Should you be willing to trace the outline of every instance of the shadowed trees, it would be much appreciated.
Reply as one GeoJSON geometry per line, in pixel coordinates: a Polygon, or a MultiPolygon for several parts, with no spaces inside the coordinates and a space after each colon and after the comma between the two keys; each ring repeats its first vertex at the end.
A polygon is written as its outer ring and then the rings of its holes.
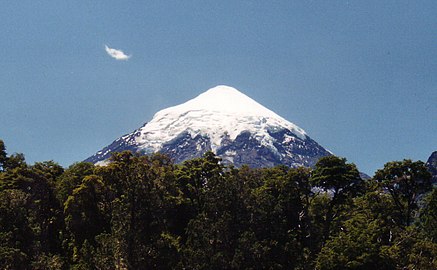
{"type": "Polygon", "coordinates": [[[351,199],[361,192],[363,187],[363,182],[355,165],[346,163],[346,159],[333,156],[328,156],[320,159],[316,164],[310,179],[312,186],[316,188],[319,188],[326,192],[329,197],[329,201],[327,202],[323,228],[323,241],[326,241],[330,237],[332,224],[337,219],[339,219],[344,206],[350,203],[351,199]]]}
{"type": "Polygon", "coordinates": [[[427,170],[424,163],[420,161],[414,162],[410,160],[405,160],[401,161],[389,162],[385,164],[384,168],[376,171],[374,179],[380,183],[383,189],[389,193],[395,204],[398,215],[397,220],[400,225],[406,226],[411,225],[413,218],[413,213],[418,207],[417,203],[419,196],[431,190],[431,175],[427,170]]]}
{"type": "Polygon", "coordinates": [[[0,268],[5,269],[426,269],[436,269],[437,246],[436,239],[436,191],[429,185],[429,176],[422,163],[409,161],[389,162],[368,181],[361,180],[357,168],[343,158],[333,156],[322,158],[314,168],[290,168],[283,166],[255,169],[245,166],[238,168],[223,165],[220,159],[209,151],[204,156],[176,165],[164,155],[138,156],[128,152],[114,154],[108,166],[99,166],[81,162],[64,169],[52,160],[28,165],[21,154],[8,155],[2,141],[0,141],[0,268]]]}

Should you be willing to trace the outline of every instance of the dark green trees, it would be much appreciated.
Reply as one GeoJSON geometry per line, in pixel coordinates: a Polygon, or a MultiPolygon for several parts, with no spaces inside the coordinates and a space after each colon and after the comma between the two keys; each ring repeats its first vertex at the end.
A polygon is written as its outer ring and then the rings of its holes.
{"type": "Polygon", "coordinates": [[[434,188],[424,199],[424,204],[422,209],[420,209],[419,219],[420,219],[419,225],[425,234],[437,244],[437,188],[434,188]]]}
{"type": "Polygon", "coordinates": [[[1,139],[0,141],[0,172],[5,171],[9,169],[13,169],[19,167],[24,167],[26,166],[25,162],[24,155],[19,153],[11,155],[8,156],[6,150],[4,143],[1,139]]]}
{"type": "Polygon", "coordinates": [[[405,160],[400,162],[388,162],[383,169],[377,171],[374,178],[370,180],[361,191],[361,195],[351,200],[351,207],[346,211],[344,220],[337,226],[341,230],[328,239],[318,255],[316,262],[316,269],[434,269],[437,265],[436,257],[437,253],[437,246],[434,239],[428,236],[433,234],[430,227],[435,220],[432,213],[433,192],[427,195],[419,205],[420,198],[431,188],[429,181],[430,177],[423,163],[405,160]],[[416,211],[421,203],[422,207],[419,215],[416,211]],[[425,227],[430,230],[423,230],[425,227]]]}
{"type": "Polygon", "coordinates": [[[6,157],[3,169],[0,173],[0,239],[0,250],[4,252],[0,257],[0,269],[31,269],[50,268],[44,264],[48,261],[58,260],[61,249],[60,232],[63,226],[62,212],[54,194],[54,182],[63,172],[63,168],[53,162],[44,162],[29,166],[25,163],[23,155],[18,154],[6,157]]]}
{"type": "Polygon", "coordinates": [[[346,213],[346,217],[339,227],[339,232],[328,239],[318,255],[316,261],[316,269],[394,269],[392,264],[389,259],[382,254],[383,250],[391,245],[394,237],[399,231],[393,223],[391,213],[393,206],[388,196],[375,192],[370,191],[364,195],[353,199],[353,207],[346,213]]]}
{"type": "Polygon", "coordinates": [[[114,259],[114,267],[127,267],[131,269],[166,269],[174,267],[173,263],[178,260],[178,255],[175,251],[174,242],[172,212],[178,203],[177,197],[179,193],[175,182],[173,165],[168,159],[162,156],[146,157],[138,157],[126,152],[113,156],[113,162],[108,166],[99,168],[97,172],[110,189],[109,202],[111,210],[111,219],[109,237],[113,239],[112,251],[114,259]]]}
{"type": "Polygon", "coordinates": [[[396,209],[398,214],[397,221],[400,225],[406,226],[411,225],[413,218],[413,211],[417,210],[417,201],[420,195],[425,193],[431,190],[431,175],[427,170],[424,163],[420,161],[414,162],[410,160],[402,160],[404,161],[388,162],[383,169],[377,171],[374,178],[381,184],[384,190],[390,194],[396,206],[396,209]]]}
{"type": "MultiPolygon", "coordinates": [[[[64,209],[66,229],[69,236],[68,247],[72,265],[78,269],[102,268],[117,269],[173,269],[179,260],[177,251],[178,239],[175,233],[179,230],[174,219],[174,211],[179,203],[179,194],[174,175],[174,166],[165,156],[140,157],[128,152],[113,155],[112,162],[107,166],[94,168],[93,174],[89,175],[69,171],[69,177],[62,180],[69,179],[76,181],[76,176],[85,175],[77,186],[70,192],[67,184],[62,185],[62,194],[70,194],[64,204],[64,209]]],[[[89,169],[88,165],[78,163],[72,170],[76,171],[79,167],[85,170],[89,169]]]]}
{"type": "Polygon", "coordinates": [[[227,167],[211,152],[177,166],[163,155],[137,156],[129,152],[115,154],[110,164],[102,167],[87,163],[76,163],[65,170],[53,161],[26,164],[22,155],[8,156],[0,140],[0,269],[332,269],[437,269],[437,236],[436,191],[431,189],[423,163],[409,161],[389,162],[370,180],[362,181],[355,166],[344,159],[332,156],[321,159],[314,169],[278,167],[257,169],[227,167]]]}
{"type": "Polygon", "coordinates": [[[31,250],[33,242],[32,239],[33,233],[27,217],[27,207],[29,203],[29,196],[25,193],[19,190],[2,190],[0,193],[0,267],[3,269],[27,269],[27,265],[30,263],[31,250]]]}
{"type": "Polygon", "coordinates": [[[313,186],[321,189],[329,194],[330,199],[326,206],[326,212],[324,220],[323,233],[323,240],[325,241],[329,238],[331,231],[331,226],[332,222],[339,218],[344,205],[350,202],[352,198],[358,194],[363,189],[363,182],[355,165],[346,163],[346,159],[333,156],[329,156],[320,159],[316,164],[310,180],[313,186]]]}

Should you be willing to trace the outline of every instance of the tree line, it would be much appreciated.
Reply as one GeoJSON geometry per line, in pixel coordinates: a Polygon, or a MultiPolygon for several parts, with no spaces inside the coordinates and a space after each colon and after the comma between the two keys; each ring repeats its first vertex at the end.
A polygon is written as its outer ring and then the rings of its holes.
{"type": "Polygon", "coordinates": [[[423,162],[407,160],[386,163],[370,180],[362,180],[355,165],[340,157],[332,156],[321,158],[314,168],[291,168],[284,166],[256,169],[245,166],[238,168],[223,165],[211,151],[202,156],[176,165],[165,155],[139,156],[129,152],[115,153],[107,166],[96,166],[90,163],[78,162],[65,169],[53,161],[39,162],[29,166],[21,154],[8,155],[3,143],[0,139],[0,269],[437,269],[437,190],[431,186],[431,177],[423,162]]]}

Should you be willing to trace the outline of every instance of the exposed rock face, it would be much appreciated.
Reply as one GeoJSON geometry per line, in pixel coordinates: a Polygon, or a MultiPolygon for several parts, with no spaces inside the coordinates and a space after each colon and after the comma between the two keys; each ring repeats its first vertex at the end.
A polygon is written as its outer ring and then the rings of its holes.
{"type": "Polygon", "coordinates": [[[152,120],[133,132],[121,137],[85,161],[96,163],[103,162],[108,159],[113,152],[120,152],[126,150],[143,154],[158,152],[166,154],[177,163],[203,155],[207,151],[212,151],[222,158],[224,163],[239,167],[246,164],[252,167],[269,167],[282,164],[292,167],[304,166],[309,167],[313,166],[321,157],[331,155],[331,153],[325,149],[307,135],[304,130],[261,105],[232,87],[224,86],[218,86],[205,92],[197,97],[182,104],[162,110],[155,114],[152,120]]]}
{"type": "Polygon", "coordinates": [[[431,155],[428,159],[427,163],[426,164],[427,167],[429,172],[432,174],[432,180],[433,184],[437,184],[437,151],[436,151],[431,154],[431,155]]]}

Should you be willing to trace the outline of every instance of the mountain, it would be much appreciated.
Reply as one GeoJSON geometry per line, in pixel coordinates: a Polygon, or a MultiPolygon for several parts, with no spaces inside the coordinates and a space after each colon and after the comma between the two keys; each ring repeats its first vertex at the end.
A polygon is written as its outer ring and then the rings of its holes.
{"type": "Polygon", "coordinates": [[[237,167],[246,164],[252,167],[269,167],[281,164],[293,167],[304,166],[310,167],[314,165],[320,157],[332,154],[309,137],[304,130],[263,106],[234,88],[221,85],[210,89],[196,97],[182,104],[164,109],[156,113],[151,121],[136,130],[117,139],[112,143],[84,161],[101,164],[107,161],[113,152],[128,150],[142,154],[150,154],[156,152],[161,152],[171,157],[177,163],[203,155],[207,151],[212,151],[223,159],[224,164],[233,164],[237,167]]]}
{"type": "Polygon", "coordinates": [[[427,168],[428,170],[432,175],[432,182],[435,184],[437,184],[437,151],[434,151],[428,159],[428,160],[426,163],[427,168]]]}

